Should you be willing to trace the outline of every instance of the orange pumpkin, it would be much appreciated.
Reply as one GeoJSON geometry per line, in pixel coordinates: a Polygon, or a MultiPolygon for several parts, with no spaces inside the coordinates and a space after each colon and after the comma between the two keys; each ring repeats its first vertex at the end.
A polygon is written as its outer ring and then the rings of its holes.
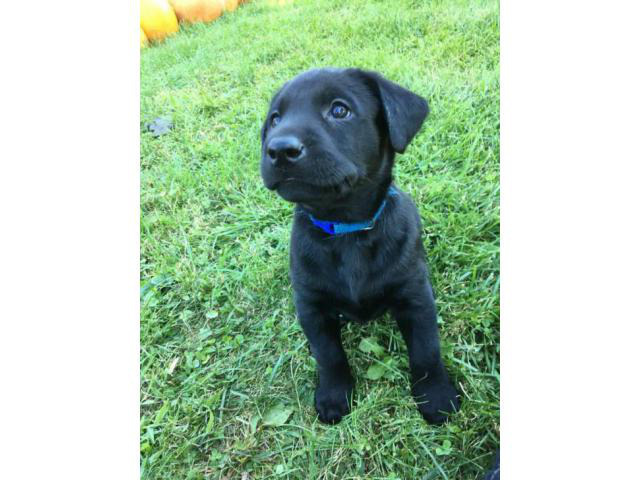
{"type": "Polygon", "coordinates": [[[224,0],[224,10],[227,12],[235,11],[238,6],[238,0],[224,0]]]}
{"type": "Polygon", "coordinates": [[[148,39],[152,41],[159,40],[178,31],[179,27],[176,15],[167,0],[141,0],[140,5],[141,9],[140,24],[148,39]]]}
{"type": "Polygon", "coordinates": [[[192,23],[199,22],[209,22],[215,20],[222,14],[223,8],[223,0],[169,0],[175,12],[177,17],[180,21],[192,23]]]}

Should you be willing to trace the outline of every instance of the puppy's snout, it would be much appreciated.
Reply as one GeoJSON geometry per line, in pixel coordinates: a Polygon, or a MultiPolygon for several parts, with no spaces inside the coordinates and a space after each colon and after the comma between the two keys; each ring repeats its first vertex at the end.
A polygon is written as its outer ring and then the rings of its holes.
{"type": "Polygon", "coordinates": [[[304,155],[304,146],[299,139],[293,136],[282,136],[280,137],[276,137],[270,140],[267,146],[267,153],[273,165],[280,166],[285,166],[299,161],[304,155]]]}

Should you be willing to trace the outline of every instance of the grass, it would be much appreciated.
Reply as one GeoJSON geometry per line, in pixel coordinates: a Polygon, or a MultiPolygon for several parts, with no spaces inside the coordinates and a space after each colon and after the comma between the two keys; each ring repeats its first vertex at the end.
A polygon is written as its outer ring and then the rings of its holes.
{"type": "Polygon", "coordinates": [[[497,1],[442,1],[302,0],[280,8],[255,0],[212,24],[187,27],[168,41],[141,52],[141,122],[168,115],[176,125],[170,134],[156,139],[141,133],[141,477],[145,479],[477,479],[489,465],[499,441],[499,14],[497,1]],[[444,427],[426,425],[410,397],[406,347],[389,317],[363,326],[348,325],[343,338],[357,381],[354,412],[335,427],[318,423],[313,406],[314,363],[295,317],[288,275],[288,242],[293,208],[263,187],[259,174],[259,129],[270,98],[279,85],[302,70],[319,66],[357,66],[376,70],[429,99],[432,114],[406,153],[396,159],[395,182],[414,197],[423,218],[424,236],[439,306],[443,352],[448,369],[463,392],[463,409],[444,427]],[[384,364],[384,375],[374,380],[367,376],[370,366],[384,364]],[[385,348],[373,348],[364,338],[385,348]]]}

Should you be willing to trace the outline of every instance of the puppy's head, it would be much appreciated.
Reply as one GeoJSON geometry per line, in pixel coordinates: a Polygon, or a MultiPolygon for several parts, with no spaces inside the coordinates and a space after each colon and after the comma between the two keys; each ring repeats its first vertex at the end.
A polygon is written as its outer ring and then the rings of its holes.
{"type": "Polygon", "coordinates": [[[262,131],[262,148],[261,171],[266,188],[277,191],[285,200],[313,205],[329,205],[348,198],[351,193],[363,188],[387,187],[391,181],[391,171],[395,152],[402,153],[420,128],[428,112],[427,103],[424,99],[375,73],[354,69],[319,69],[306,72],[287,82],[273,98],[262,131]]]}

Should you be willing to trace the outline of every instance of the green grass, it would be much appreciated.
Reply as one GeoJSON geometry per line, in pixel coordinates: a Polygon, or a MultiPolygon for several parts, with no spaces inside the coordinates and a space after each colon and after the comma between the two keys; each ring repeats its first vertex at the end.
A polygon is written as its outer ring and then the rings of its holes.
{"type": "Polygon", "coordinates": [[[157,139],[141,133],[141,477],[147,479],[477,479],[490,463],[499,439],[499,16],[498,1],[439,1],[307,0],[279,9],[255,0],[212,24],[189,26],[163,44],[141,51],[141,122],[168,115],[176,125],[170,134],[157,139]],[[425,424],[410,397],[406,349],[391,319],[346,327],[343,341],[357,380],[354,412],[335,427],[318,423],[313,406],[314,363],[295,317],[288,274],[288,242],[293,208],[263,187],[259,173],[259,130],[271,95],[284,81],[309,68],[321,66],[357,66],[378,71],[429,99],[432,113],[407,152],[396,159],[395,182],[412,195],[420,210],[440,315],[443,352],[448,369],[463,392],[463,410],[442,428],[425,424]],[[386,364],[385,376],[376,380],[366,378],[370,365],[386,364]],[[358,347],[365,336],[384,347],[383,351],[358,347]],[[286,418],[269,421],[275,407],[286,418]]]}

